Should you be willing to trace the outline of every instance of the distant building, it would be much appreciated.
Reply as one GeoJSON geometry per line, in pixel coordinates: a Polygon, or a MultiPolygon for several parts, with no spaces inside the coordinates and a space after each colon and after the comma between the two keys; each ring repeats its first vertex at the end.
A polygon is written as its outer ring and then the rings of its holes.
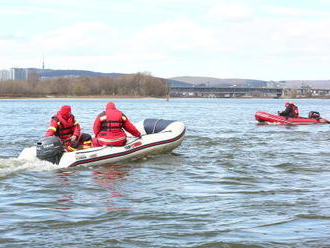
{"type": "Polygon", "coordinates": [[[13,80],[27,80],[29,75],[29,70],[24,68],[12,68],[8,70],[0,70],[0,81],[13,80]]]}
{"type": "Polygon", "coordinates": [[[10,69],[11,79],[14,80],[27,80],[28,78],[28,70],[24,68],[12,68],[10,69]]]}
{"type": "Polygon", "coordinates": [[[0,81],[12,80],[11,79],[10,71],[8,70],[0,70],[0,81]]]}

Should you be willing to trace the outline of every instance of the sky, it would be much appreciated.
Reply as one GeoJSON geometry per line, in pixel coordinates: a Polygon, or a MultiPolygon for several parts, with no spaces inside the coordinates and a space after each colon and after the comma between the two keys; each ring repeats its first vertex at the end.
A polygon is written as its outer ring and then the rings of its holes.
{"type": "Polygon", "coordinates": [[[41,68],[43,59],[47,69],[70,69],[125,73],[147,72],[154,76],[168,78],[182,76],[197,76],[221,78],[238,78],[268,80],[330,80],[330,0],[92,0],[0,0],[0,69],[8,69],[14,67],[30,67],[41,68]]]}

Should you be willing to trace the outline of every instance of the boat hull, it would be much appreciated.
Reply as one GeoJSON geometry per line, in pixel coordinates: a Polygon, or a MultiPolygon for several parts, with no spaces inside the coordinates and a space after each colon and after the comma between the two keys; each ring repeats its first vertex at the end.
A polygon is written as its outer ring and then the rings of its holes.
{"type": "Polygon", "coordinates": [[[274,115],[271,114],[266,112],[257,111],[255,114],[255,118],[258,122],[263,123],[285,124],[292,125],[300,125],[319,124],[324,124],[329,123],[329,121],[323,118],[316,119],[312,118],[306,118],[302,117],[296,118],[287,118],[282,116],[274,115]]]}
{"type": "Polygon", "coordinates": [[[163,139],[159,139],[156,137],[151,137],[153,139],[151,141],[150,137],[143,137],[142,139],[136,139],[135,138],[136,142],[128,141],[128,144],[122,147],[111,147],[93,148],[80,151],[73,153],[65,153],[62,158],[59,165],[62,167],[87,166],[95,166],[107,164],[111,164],[129,160],[136,160],[148,156],[165,153],[171,151],[177,147],[182,143],[184,137],[185,129],[182,129],[181,133],[174,137],[170,137],[163,139]]]}

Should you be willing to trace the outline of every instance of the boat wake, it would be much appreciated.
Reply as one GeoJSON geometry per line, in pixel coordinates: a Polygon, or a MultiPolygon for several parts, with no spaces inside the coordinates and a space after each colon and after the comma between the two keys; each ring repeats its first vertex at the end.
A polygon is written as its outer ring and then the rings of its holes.
{"type": "Polygon", "coordinates": [[[3,177],[23,171],[29,170],[32,171],[48,171],[52,170],[61,169],[61,167],[57,164],[53,164],[47,161],[42,161],[36,158],[35,155],[35,147],[31,147],[29,148],[25,148],[17,158],[4,158],[0,159],[0,177],[3,177]]]}

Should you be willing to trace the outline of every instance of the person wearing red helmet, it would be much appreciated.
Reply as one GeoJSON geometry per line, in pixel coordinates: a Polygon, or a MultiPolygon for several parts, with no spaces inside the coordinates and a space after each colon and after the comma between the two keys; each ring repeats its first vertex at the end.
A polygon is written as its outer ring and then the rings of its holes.
{"type": "Polygon", "coordinates": [[[66,148],[66,151],[73,151],[77,150],[78,146],[81,145],[81,148],[86,148],[91,147],[91,138],[89,134],[81,133],[81,129],[79,123],[75,119],[74,115],[71,112],[71,106],[67,105],[63,105],[57,113],[51,117],[50,124],[46,132],[45,137],[52,136],[58,136],[63,143],[66,148]]]}
{"type": "Polygon", "coordinates": [[[298,108],[295,103],[291,102],[289,102],[285,103],[286,110],[285,108],[285,110],[278,113],[281,117],[282,116],[289,118],[295,118],[299,117],[299,113],[298,108]]]}
{"type": "Polygon", "coordinates": [[[94,122],[93,129],[95,136],[93,140],[93,146],[97,147],[98,146],[122,146],[126,144],[127,138],[126,134],[124,130],[130,133],[136,137],[141,137],[141,134],[136,128],[122,112],[116,108],[115,104],[111,102],[107,103],[105,111],[104,111],[97,116],[94,122]]]}

